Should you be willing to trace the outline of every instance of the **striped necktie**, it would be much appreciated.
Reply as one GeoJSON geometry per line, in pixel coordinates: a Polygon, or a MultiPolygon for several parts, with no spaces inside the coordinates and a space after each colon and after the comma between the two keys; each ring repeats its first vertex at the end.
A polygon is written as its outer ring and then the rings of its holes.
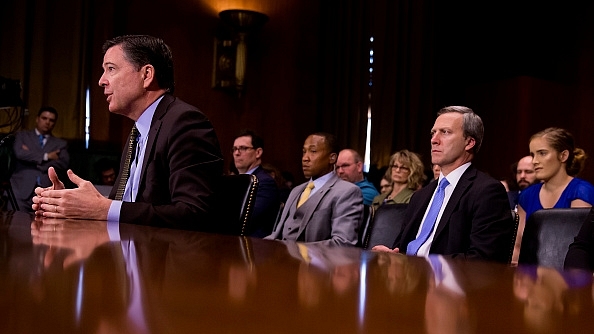
{"type": "Polygon", "coordinates": [[[132,156],[136,149],[137,142],[137,138],[139,133],[135,125],[134,125],[131,131],[127,147],[126,155],[123,168],[122,173],[115,197],[115,200],[122,200],[122,199],[128,179],[129,178],[131,161],[132,161],[132,156]]]}

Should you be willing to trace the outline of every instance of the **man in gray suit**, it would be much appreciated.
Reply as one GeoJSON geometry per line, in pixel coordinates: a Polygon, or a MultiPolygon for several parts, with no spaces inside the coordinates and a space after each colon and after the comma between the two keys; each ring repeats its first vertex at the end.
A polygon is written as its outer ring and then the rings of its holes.
{"type": "Polygon", "coordinates": [[[355,246],[358,239],[358,233],[363,217],[363,207],[361,189],[355,185],[341,179],[335,174],[334,169],[338,154],[337,144],[334,136],[326,133],[316,133],[308,136],[303,147],[302,166],[305,177],[311,180],[296,187],[291,191],[278,224],[274,228],[272,234],[265,239],[291,240],[301,242],[314,242],[318,244],[341,246],[355,246]]]}
{"type": "Polygon", "coordinates": [[[34,194],[34,189],[38,186],[43,187],[47,187],[51,185],[48,175],[48,168],[53,167],[59,172],[65,171],[69,163],[69,156],[67,150],[67,141],[52,136],[52,131],[56,123],[58,116],[56,109],[52,107],[41,107],[36,118],[36,128],[32,130],[21,131],[16,134],[13,150],[17,159],[15,170],[11,178],[11,182],[20,211],[24,211],[33,212],[32,205],[32,198],[34,194]]]}

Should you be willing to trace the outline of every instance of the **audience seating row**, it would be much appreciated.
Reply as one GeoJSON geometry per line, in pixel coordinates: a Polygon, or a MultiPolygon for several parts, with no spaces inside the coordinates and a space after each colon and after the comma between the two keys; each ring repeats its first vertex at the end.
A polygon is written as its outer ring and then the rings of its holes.
{"type": "MultiPolygon", "coordinates": [[[[548,209],[540,210],[531,215],[527,223],[523,236],[519,261],[519,265],[536,265],[550,267],[557,269],[563,269],[563,263],[569,246],[573,241],[590,210],[589,208],[571,208],[569,209],[548,209]]],[[[258,180],[254,175],[227,175],[223,177],[224,198],[217,198],[217,221],[222,222],[214,232],[226,234],[245,236],[248,231],[250,218],[254,207],[254,203],[258,185],[258,180]]],[[[368,250],[377,245],[384,245],[391,247],[404,222],[404,216],[408,204],[381,205],[375,212],[370,206],[365,206],[364,221],[360,230],[358,246],[368,250]]],[[[512,211],[515,223],[514,230],[517,231],[519,216],[512,211]]],[[[510,244],[510,262],[515,240],[515,232],[510,244]]],[[[284,205],[281,204],[277,218],[277,223],[284,205]]]]}

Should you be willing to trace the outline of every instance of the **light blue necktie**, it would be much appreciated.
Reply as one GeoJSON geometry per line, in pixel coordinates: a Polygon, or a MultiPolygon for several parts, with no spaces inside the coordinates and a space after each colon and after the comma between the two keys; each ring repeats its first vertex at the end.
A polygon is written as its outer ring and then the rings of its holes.
{"type": "Polygon", "coordinates": [[[429,254],[428,259],[430,263],[434,274],[435,280],[435,285],[439,284],[443,280],[444,274],[443,275],[442,265],[438,255],[430,255],[429,254]]]}
{"type": "Polygon", "coordinates": [[[44,146],[44,142],[45,136],[41,134],[39,136],[39,143],[41,148],[45,147],[44,146]]]}
{"type": "Polygon", "coordinates": [[[419,236],[408,244],[406,254],[409,255],[416,255],[419,249],[426,241],[430,235],[433,229],[445,197],[445,188],[450,184],[446,178],[443,178],[438,186],[438,188],[428,212],[424,222],[423,222],[419,236]]]}

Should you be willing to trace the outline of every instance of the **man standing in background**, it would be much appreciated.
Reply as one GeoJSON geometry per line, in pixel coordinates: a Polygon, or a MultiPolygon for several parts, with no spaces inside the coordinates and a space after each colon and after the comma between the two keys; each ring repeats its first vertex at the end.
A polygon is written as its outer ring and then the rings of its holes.
{"type": "Polygon", "coordinates": [[[48,171],[49,167],[54,167],[58,173],[66,172],[69,162],[69,156],[67,150],[67,141],[53,136],[52,133],[58,118],[58,114],[55,108],[47,106],[40,108],[36,120],[36,129],[21,131],[16,133],[14,145],[13,149],[17,160],[15,170],[11,178],[11,182],[20,211],[33,212],[32,207],[32,198],[34,194],[34,189],[38,186],[43,187],[47,187],[51,185],[48,175],[48,171]]]}

